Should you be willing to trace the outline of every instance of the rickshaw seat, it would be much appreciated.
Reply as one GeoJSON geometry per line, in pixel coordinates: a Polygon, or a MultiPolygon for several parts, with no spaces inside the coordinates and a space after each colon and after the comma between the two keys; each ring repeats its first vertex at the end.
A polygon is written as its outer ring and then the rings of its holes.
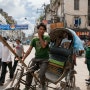
{"type": "Polygon", "coordinates": [[[71,50],[70,49],[66,49],[61,47],[52,47],[51,49],[50,47],[50,52],[49,57],[50,61],[55,60],[61,62],[66,62],[68,60],[68,56],[72,55],[71,54],[71,50]]]}
{"type": "Polygon", "coordinates": [[[47,80],[55,84],[57,84],[64,71],[62,70],[64,70],[63,67],[63,66],[50,62],[49,63],[48,68],[46,74],[45,72],[46,80],[47,80]]]}
{"type": "Polygon", "coordinates": [[[60,47],[51,47],[50,50],[50,54],[52,54],[59,55],[64,57],[68,57],[71,53],[70,49],[68,49],[60,47]]]}

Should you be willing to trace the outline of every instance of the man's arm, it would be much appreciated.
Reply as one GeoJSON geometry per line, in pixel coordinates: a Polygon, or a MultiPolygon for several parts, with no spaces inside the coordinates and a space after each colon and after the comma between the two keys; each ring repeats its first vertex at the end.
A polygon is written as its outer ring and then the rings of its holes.
{"type": "Polygon", "coordinates": [[[48,45],[48,41],[44,40],[43,41],[43,37],[42,32],[38,31],[38,35],[40,40],[40,45],[41,43],[42,48],[44,48],[48,45]]]}
{"type": "Polygon", "coordinates": [[[22,59],[24,62],[25,59],[30,53],[33,47],[31,45],[22,59]]]}
{"type": "Polygon", "coordinates": [[[48,42],[43,40],[42,37],[39,37],[42,48],[45,48],[47,46],[48,42]]]}

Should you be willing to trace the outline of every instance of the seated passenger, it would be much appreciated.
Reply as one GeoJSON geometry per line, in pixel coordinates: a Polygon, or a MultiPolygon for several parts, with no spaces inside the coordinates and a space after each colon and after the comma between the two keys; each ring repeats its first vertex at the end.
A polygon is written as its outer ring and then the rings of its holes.
{"type": "Polygon", "coordinates": [[[61,47],[66,48],[68,49],[70,45],[71,41],[71,40],[68,39],[68,34],[66,32],[64,35],[64,38],[61,42],[61,47]]]}

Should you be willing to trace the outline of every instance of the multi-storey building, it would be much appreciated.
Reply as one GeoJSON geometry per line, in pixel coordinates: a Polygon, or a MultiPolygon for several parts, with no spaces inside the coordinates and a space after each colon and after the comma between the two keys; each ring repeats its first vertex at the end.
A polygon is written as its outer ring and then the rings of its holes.
{"type": "MultiPolygon", "coordinates": [[[[85,35],[89,36],[90,34],[90,0],[50,0],[50,5],[49,9],[51,16],[51,20],[53,24],[53,27],[54,29],[57,22],[59,24],[57,25],[59,29],[59,25],[60,27],[64,25],[64,27],[67,27],[72,29],[76,31],[76,33],[80,36],[87,36],[85,35]],[[61,22],[63,22],[63,23],[61,26],[61,22]]],[[[48,12],[47,15],[48,17],[48,12]]],[[[52,27],[52,24],[51,25],[52,27]]]]}

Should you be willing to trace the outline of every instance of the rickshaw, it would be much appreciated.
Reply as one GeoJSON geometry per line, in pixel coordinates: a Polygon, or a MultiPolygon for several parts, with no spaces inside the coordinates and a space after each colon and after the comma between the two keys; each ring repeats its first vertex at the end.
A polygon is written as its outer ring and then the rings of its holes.
{"type": "MultiPolygon", "coordinates": [[[[74,69],[74,61],[75,63],[73,56],[74,58],[75,48],[78,46],[79,49],[80,43],[83,50],[82,44],[79,38],[75,33],[73,30],[66,28],[61,28],[53,30],[52,30],[49,35],[50,37],[50,41],[51,39],[49,47],[50,55],[48,68],[45,75],[46,77],[46,85],[48,88],[52,88],[52,90],[56,90],[57,88],[50,86],[50,84],[54,83],[52,84],[56,84],[54,85],[58,84],[60,85],[58,89],[58,90],[74,90],[75,88],[75,77],[76,71],[74,69]],[[62,42],[66,35],[68,36],[67,40],[65,42],[65,39],[62,45],[62,42]],[[74,44],[76,43],[76,41],[79,41],[79,46],[74,44]],[[77,39],[77,40],[74,39],[78,38],[77,39]]],[[[5,89],[8,90],[20,90],[20,85],[21,83],[28,86],[26,83],[24,76],[26,76],[27,73],[30,72],[31,68],[36,67],[36,65],[32,67],[30,67],[30,65],[32,61],[30,61],[26,70],[25,70],[24,66],[21,65],[19,69],[17,69],[16,74],[15,74],[11,84],[10,88],[5,89]]],[[[30,90],[39,90],[38,88],[40,87],[39,70],[38,70],[33,74],[34,73],[30,73],[32,74],[34,78],[33,83],[30,87],[30,90]]]]}

